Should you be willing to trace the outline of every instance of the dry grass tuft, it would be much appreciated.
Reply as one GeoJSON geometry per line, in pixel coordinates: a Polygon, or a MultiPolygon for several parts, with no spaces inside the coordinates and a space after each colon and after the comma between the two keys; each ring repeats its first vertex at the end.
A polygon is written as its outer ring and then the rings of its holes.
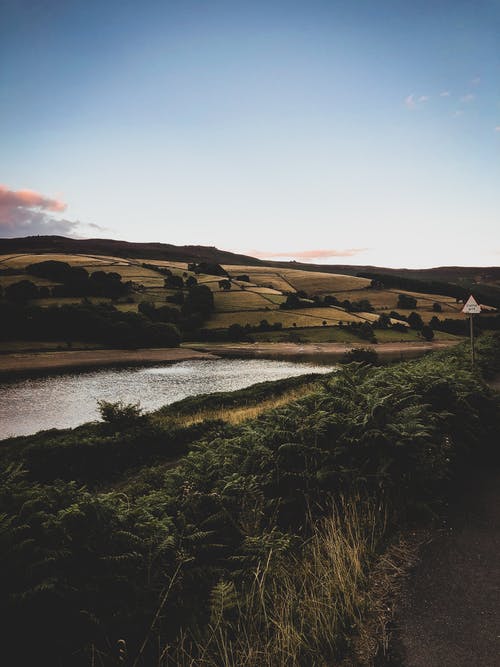
{"type": "Polygon", "coordinates": [[[333,507],[329,515],[315,526],[310,540],[304,544],[298,556],[274,562],[273,554],[255,569],[253,579],[247,589],[230,595],[227,607],[219,604],[218,613],[212,619],[207,638],[202,642],[190,642],[185,636],[177,648],[163,664],[220,667],[267,667],[336,664],[345,652],[349,639],[360,625],[371,606],[368,586],[370,565],[373,561],[378,543],[385,530],[385,511],[374,503],[357,497],[351,500],[343,499],[333,507]]]}
{"type": "Polygon", "coordinates": [[[220,420],[235,425],[255,418],[266,412],[282,406],[299,399],[312,392],[316,383],[310,383],[296,388],[285,393],[280,396],[268,399],[255,404],[249,404],[233,407],[222,407],[215,409],[210,409],[202,410],[188,414],[176,414],[164,416],[155,416],[159,421],[173,423],[179,426],[187,426],[209,420],[220,420]]]}

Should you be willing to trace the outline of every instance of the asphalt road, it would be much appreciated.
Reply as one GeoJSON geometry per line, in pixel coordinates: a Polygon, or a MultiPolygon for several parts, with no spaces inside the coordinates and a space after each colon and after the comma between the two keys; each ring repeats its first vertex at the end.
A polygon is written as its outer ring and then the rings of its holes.
{"type": "Polygon", "coordinates": [[[453,501],[448,520],[432,542],[424,548],[420,564],[413,573],[408,593],[396,618],[391,653],[388,665],[402,667],[500,667],[500,470],[471,471],[469,481],[461,486],[459,496],[453,501]]]}

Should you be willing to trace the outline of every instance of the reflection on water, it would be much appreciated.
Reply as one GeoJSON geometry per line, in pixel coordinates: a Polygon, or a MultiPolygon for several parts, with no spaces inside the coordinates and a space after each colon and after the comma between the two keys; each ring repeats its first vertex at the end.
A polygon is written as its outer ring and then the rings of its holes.
{"type": "Polygon", "coordinates": [[[0,438],[34,433],[43,429],[73,427],[85,422],[98,419],[97,400],[102,399],[110,401],[139,402],[144,409],[152,410],[186,397],[203,393],[237,390],[258,382],[280,379],[312,372],[325,373],[333,368],[324,366],[284,361],[260,360],[222,359],[210,360],[188,361],[169,366],[144,368],[111,369],[84,373],[59,375],[0,384],[0,438]]]}

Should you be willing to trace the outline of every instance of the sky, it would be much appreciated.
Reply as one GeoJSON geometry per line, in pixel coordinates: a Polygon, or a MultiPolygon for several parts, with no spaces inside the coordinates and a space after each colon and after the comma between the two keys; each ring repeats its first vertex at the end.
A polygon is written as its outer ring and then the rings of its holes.
{"type": "Polygon", "coordinates": [[[0,237],[48,234],[215,246],[260,257],[331,263],[418,267],[450,265],[500,265],[500,0],[329,0],[177,1],[161,0],[0,0],[0,237]]]}

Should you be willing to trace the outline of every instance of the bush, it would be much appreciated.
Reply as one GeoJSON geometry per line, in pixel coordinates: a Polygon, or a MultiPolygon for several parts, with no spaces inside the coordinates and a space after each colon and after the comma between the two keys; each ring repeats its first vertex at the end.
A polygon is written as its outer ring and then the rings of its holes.
{"type": "Polygon", "coordinates": [[[346,364],[354,362],[376,365],[379,363],[379,357],[376,351],[372,349],[366,348],[354,348],[344,354],[342,358],[341,363],[346,364]]]}
{"type": "Polygon", "coordinates": [[[140,424],[144,421],[145,417],[139,403],[133,404],[126,404],[121,401],[115,402],[110,402],[103,400],[98,400],[98,406],[99,412],[103,421],[117,430],[125,429],[140,424]]]}

